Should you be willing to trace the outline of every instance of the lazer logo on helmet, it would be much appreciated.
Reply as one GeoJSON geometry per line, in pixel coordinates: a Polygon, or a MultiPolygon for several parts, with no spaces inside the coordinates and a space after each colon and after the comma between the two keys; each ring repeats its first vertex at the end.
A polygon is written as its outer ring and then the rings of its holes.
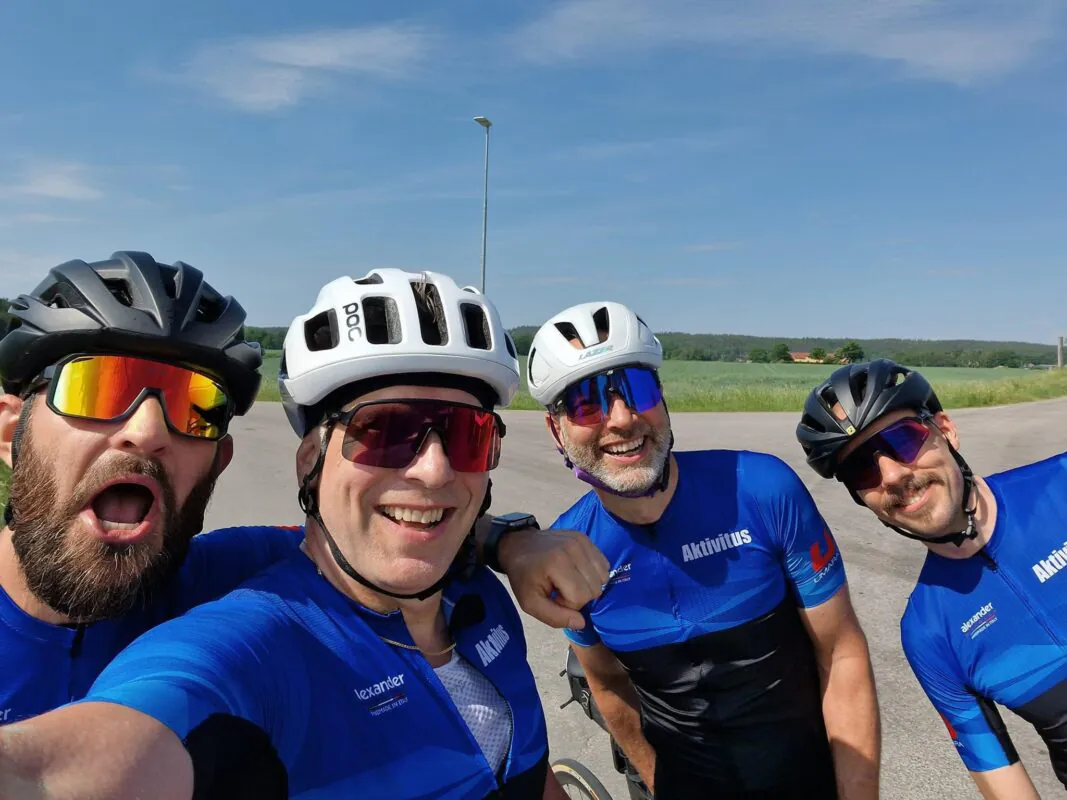
{"type": "Polygon", "coordinates": [[[348,341],[354,341],[358,338],[363,338],[363,333],[360,324],[360,310],[358,302],[353,302],[343,306],[343,311],[345,315],[345,322],[348,329],[348,341]]]}
{"type": "Polygon", "coordinates": [[[605,344],[583,351],[579,356],[578,360],[581,361],[596,356],[612,351],[615,347],[615,344],[605,344]]]}

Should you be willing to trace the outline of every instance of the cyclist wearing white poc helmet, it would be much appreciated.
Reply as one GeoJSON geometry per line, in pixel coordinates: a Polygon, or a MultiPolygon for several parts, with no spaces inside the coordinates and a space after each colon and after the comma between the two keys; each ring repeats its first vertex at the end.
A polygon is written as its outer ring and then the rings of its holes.
{"type": "Polygon", "coordinates": [[[712,451],[672,453],[673,436],[658,371],[663,349],[646,324],[631,310],[614,302],[574,305],[540,327],[529,350],[528,379],[532,395],[547,408],[547,426],[569,467],[594,488],[556,521],[555,526],[583,531],[607,558],[611,574],[603,589],[583,597],[560,591],[569,603],[586,602],[584,629],[567,631],[608,727],[658,799],[720,797],[877,797],[879,748],[878,713],[866,641],[853,612],[835,542],[799,477],[778,458],[754,452],[712,451]]]}
{"type": "Polygon", "coordinates": [[[306,536],[303,550],[233,593],[139,639],[108,667],[83,701],[22,724],[16,740],[0,741],[0,796],[17,795],[29,786],[48,787],[44,796],[171,797],[377,797],[386,798],[559,797],[563,794],[548,769],[547,733],[518,615],[500,581],[471,560],[471,527],[488,503],[489,471],[497,465],[504,425],[493,409],[508,404],[518,387],[515,351],[492,304],[473,289],[461,289],[446,275],[380,269],[358,280],[341,278],[323,287],[313,308],[295,319],[286,337],[280,383],[289,420],[302,440],[296,458],[306,536]],[[203,741],[205,728],[227,733],[203,741]]]}

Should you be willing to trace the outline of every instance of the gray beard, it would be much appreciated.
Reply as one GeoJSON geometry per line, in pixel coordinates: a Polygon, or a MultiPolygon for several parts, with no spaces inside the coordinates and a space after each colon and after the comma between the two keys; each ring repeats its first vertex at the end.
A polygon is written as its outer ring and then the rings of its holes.
{"type": "Polygon", "coordinates": [[[671,450],[670,427],[658,431],[646,426],[644,430],[635,429],[634,434],[650,437],[652,444],[651,458],[644,463],[625,467],[609,467],[598,444],[578,445],[569,439],[564,426],[558,427],[566,456],[575,466],[584,471],[613,491],[626,494],[635,494],[650,491],[659,479],[664,469],[671,450]]]}

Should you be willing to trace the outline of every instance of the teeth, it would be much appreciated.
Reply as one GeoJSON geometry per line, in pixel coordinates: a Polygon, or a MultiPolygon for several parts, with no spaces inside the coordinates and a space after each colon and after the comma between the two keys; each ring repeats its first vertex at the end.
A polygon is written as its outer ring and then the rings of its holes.
{"type": "Polygon", "coordinates": [[[116,522],[104,519],[100,519],[103,528],[114,530],[134,530],[142,523],[116,522]]]}
{"type": "Polygon", "coordinates": [[[620,442],[602,446],[604,450],[609,453],[619,455],[637,451],[643,446],[644,440],[644,436],[638,439],[625,442],[620,442]]]}
{"type": "Polygon", "coordinates": [[[437,508],[422,510],[396,506],[386,506],[381,508],[381,512],[387,516],[397,521],[418,523],[421,524],[435,524],[441,521],[443,517],[445,509],[441,508],[437,508]]]}

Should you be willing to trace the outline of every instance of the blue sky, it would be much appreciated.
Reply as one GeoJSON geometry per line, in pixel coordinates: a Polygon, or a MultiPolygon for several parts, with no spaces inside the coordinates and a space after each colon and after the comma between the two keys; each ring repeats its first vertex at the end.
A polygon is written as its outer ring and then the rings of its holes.
{"type": "Polygon", "coordinates": [[[0,4],[0,296],[28,290],[50,264],[130,248],[199,265],[219,289],[239,296],[254,323],[283,325],[310,305],[320,284],[379,265],[441,270],[468,284],[479,279],[484,133],[471,119],[481,113],[493,119],[487,289],[509,325],[536,324],[570,303],[609,298],[632,305],[658,330],[790,335],[1010,338],[1047,342],[1067,329],[1067,14],[1063,0],[737,0],[561,0],[549,3],[301,1],[147,3],[124,0],[0,4]]]}

